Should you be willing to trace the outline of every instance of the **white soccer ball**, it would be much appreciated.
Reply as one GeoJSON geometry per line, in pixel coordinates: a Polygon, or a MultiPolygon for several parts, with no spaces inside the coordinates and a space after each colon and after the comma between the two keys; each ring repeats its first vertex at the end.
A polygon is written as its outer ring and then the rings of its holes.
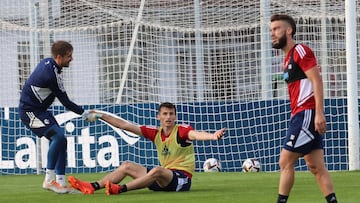
{"type": "Polygon", "coordinates": [[[222,168],[221,164],[219,160],[215,158],[210,158],[206,160],[203,165],[203,168],[205,172],[221,172],[222,168]]]}
{"type": "Polygon", "coordinates": [[[252,158],[249,158],[245,160],[242,165],[242,171],[245,172],[259,172],[261,168],[260,162],[256,159],[252,158]]]}

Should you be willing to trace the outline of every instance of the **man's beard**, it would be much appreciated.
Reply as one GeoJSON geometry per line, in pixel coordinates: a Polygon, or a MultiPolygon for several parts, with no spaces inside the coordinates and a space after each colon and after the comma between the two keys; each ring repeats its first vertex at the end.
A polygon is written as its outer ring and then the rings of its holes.
{"type": "Polygon", "coordinates": [[[61,67],[69,67],[70,63],[71,62],[63,62],[65,63],[61,64],[61,67]]]}
{"type": "Polygon", "coordinates": [[[278,43],[274,43],[273,42],[272,47],[276,49],[281,49],[286,46],[287,42],[287,39],[285,33],[280,39],[279,37],[278,43]]]}

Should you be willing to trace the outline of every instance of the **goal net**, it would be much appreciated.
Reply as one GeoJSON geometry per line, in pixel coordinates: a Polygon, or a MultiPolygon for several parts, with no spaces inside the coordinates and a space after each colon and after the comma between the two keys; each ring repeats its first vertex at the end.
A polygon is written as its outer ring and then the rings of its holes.
{"type": "MultiPolygon", "coordinates": [[[[208,158],[214,157],[220,160],[224,171],[241,171],[241,164],[247,158],[255,158],[261,161],[261,171],[279,171],[278,161],[283,139],[286,134],[290,113],[287,88],[282,79],[282,68],[283,52],[272,49],[269,28],[269,17],[275,13],[285,13],[293,16],[297,24],[296,42],[306,44],[312,48],[321,67],[324,82],[325,108],[328,130],[325,136],[325,158],[329,170],[349,170],[347,111],[347,94],[354,94],[347,89],[345,31],[345,1],[279,0],[246,0],[242,1],[228,0],[144,0],[140,1],[118,0],[46,0],[0,0],[0,75],[0,115],[1,129],[0,162],[1,174],[16,174],[41,173],[46,165],[47,140],[39,139],[20,122],[17,110],[20,92],[25,81],[40,60],[50,56],[50,45],[57,40],[68,40],[74,47],[73,60],[69,68],[64,71],[65,88],[70,98],[86,109],[97,109],[111,113],[136,124],[158,126],[159,122],[156,117],[159,104],[168,101],[177,105],[178,124],[186,123],[193,126],[196,130],[212,132],[223,127],[227,128],[226,136],[220,141],[198,141],[194,142],[196,153],[196,171],[202,171],[202,163],[208,158]]],[[[126,160],[130,160],[150,167],[159,164],[154,146],[151,142],[116,129],[100,121],[89,123],[82,121],[80,117],[68,111],[57,101],[50,109],[64,129],[68,140],[68,173],[99,172],[109,172],[126,160]]],[[[296,164],[296,170],[308,170],[303,159],[296,164]]],[[[355,88],[357,95],[359,82],[355,88]]],[[[359,32],[353,29],[358,37],[359,32]]]]}

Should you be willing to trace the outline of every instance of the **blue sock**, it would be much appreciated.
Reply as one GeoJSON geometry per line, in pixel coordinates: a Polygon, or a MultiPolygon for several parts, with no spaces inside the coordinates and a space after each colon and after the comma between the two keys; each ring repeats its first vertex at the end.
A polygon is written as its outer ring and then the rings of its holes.
{"type": "Polygon", "coordinates": [[[47,169],[55,169],[56,173],[56,174],[63,175],[65,174],[66,161],[67,141],[61,128],[60,127],[55,125],[56,126],[53,126],[48,130],[47,135],[52,135],[47,137],[50,141],[49,150],[47,156],[48,160],[47,161],[47,169]]]}

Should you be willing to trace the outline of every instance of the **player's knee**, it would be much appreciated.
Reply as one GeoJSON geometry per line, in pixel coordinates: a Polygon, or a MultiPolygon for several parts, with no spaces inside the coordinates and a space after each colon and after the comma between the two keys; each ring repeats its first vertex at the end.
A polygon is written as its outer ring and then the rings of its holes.
{"type": "Polygon", "coordinates": [[[117,169],[117,170],[128,171],[128,170],[132,170],[132,163],[129,161],[125,161],[121,163],[121,164],[117,169]]]}
{"type": "Polygon", "coordinates": [[[288,163],[290,162],[284,159],[280,159],[279,164],[279,166],[281,170],[285,170],[291,168],[292,168],[292,164],[288,163]]]}
{"type": "Polygon", "coordinates": [[[156,166],[158,167],[155,167],[149,171],[152,173],[160,173],[162,171],[162,167],[156,166]]]}
{"type": "Polygon", "coordinates": [[[309,166],[308,166],[311,173],[315,175],[318,174],[319,171],[317,167],[313,165],[309,166]]]}
{"type": "Polygon", "coordinates": [[[311,173],[315,175],[321,173],[321,171],[325,169],[325,167],[321,166],[321,165],[308,162],[307,161],[307,165],[311,173]]]}
{"type": "Polygon", "coordinates": [[[148,175],[155,177],[163,176],[162,175],[164,171],[164,168],[157,166],[159,167],[155,167],[148,172],[148,175]]]}
{"type": "Polygon", "coordinates": [[[50,141],[57,144],[55,145],[60,145],[65,148],[67,147],[67,140],[64,134],[60,127],[54,126],[46,132],[45,136],[50,140],[52,140],[50,141]]]}

